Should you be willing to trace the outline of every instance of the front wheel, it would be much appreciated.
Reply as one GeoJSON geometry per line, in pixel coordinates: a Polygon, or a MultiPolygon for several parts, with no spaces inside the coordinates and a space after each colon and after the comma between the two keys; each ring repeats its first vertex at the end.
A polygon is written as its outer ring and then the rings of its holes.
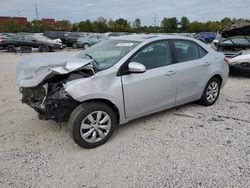
{"type": "Polygon", "coordinates": [[[84,44],[83,45],[83,49],[86,49],[90,47],[90,44],[86,43],[84,44]]]}
{"type": "Polygon", "coordinates": [[[218,98],[220,91],[220,86],[221,84],[219,80],[215,77],[214,77],[210,79],[207,84],[203,92],[201,99],[200,98],[199,103],[205,106],[210,106],[214,104],[218,98]]]}
{"type": "Polygon", "coordinates": [[[69,119],[68,128],[69,126],[70,133],[75,142],[80,146],[84,148],[93,148],[101,145],[105,143],[112,135],[115,129],[117,122],[116,116],[113,110],[109,106],[104,103],[98,102],[91,102],[87,103],[84,103],[78,106],[72,113],[69,119]]]}

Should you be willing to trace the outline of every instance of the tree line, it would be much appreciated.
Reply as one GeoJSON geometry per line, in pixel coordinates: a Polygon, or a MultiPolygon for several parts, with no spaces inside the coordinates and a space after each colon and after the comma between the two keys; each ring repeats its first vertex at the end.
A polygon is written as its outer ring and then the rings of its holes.
{"type": "Polygon", "coordinates": [[[142,26],[140,18],[135,19],[133,22],[129,22],[128,20],[121,18],[115,20],[109,19],[108,21],[105,17],[100,17],[96,20],[92,21],[88,19],[77,23],[72,23],[68,20],[63,20],[54,25],[43,22],[40,20],[33,20],[27,23],[27,25],[18,25],[15,21],[11,20],[6,21],[4,24],[0,25],[0,32],[33,32],[56,31],[67,31],[90,32],[96,32],[100,33],[109,32],[124,32],[147,33],[166,33],[189,32],[193,33],[205,31],[210,32],[215,32],[220,30],[236,22],[240,21],[244,21],[250,24],[250,20],[246,19],[239,19],[233,18],[233,19],[226,17],[219,21],[206,21],[208,22],[190,21],[187,17],[183,17],[179,20],[175,17],[168,18],[164,17],[161,22],[160,26],[142,26]]]}

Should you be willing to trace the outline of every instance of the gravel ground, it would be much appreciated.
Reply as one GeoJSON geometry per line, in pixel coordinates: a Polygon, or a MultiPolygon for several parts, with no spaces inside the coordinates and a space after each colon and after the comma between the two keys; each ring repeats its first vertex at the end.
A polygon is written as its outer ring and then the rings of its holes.
{"type": "Polygon", "coordinates": [[[20,95],[15,84],[15,68],[22,55],[0,52],[0,65],[1,69],[0,80],[0,160],[0,187],[115,187],[241,187],[250,187],[250,79],[246,77],[236,76],[231,77],[223,90],[216,104],[210,107],[204,107],[193,103],[142,118],[119,127],[113,136],[106,144],[94,149],[88,150],[78,147],[69,136],[66,124],[60,125],[54,122],[39,120],[35,112],[30,108],[20,102],[20,95]]]}

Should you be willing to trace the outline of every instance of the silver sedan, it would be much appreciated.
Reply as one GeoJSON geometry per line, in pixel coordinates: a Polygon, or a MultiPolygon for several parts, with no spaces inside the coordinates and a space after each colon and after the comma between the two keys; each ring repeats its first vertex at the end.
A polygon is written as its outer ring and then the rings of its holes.
{"type": "Polygon", "coordinates": [[[52,119],[58,121],[68,121],[70,132],[73,138],[78,145],[87,148],[93,148],[105,143],[112,135],[117,125],[125,123],[136,118],[197,100],[202,105],[209,106],[214,104],[219,96],[220,90],[225,84],[228,78],[229,70],[228,65],[224,60],[224,55],[216,52],[208,46],[197,40],[185,37],[175,36],[132,35],[119,37],[103,41],[87,49],[76,56],[71,58],[58,57],[38,59],[25,60],[18,65],[17,70],[17,84],[21,87],[21,91],[23,95],[23,101],[36,110],[43,119],[52,119]]]}

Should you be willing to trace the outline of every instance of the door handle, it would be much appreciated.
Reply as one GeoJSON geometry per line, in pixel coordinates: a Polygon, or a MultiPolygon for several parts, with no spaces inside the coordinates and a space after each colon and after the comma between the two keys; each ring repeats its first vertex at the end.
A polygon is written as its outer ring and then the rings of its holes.
{"type": "Polygon", "coordinates": [[[171,70],[167,72],[166,71],[165,75],[168,76],[174,75],[177,71],[175,70],[171,70]]]}
{"type": "Polygon", "coordinates": [[[205,66],[207,66],[211,64],[210,62],[206,62],[202,64],[205,66]]]}

